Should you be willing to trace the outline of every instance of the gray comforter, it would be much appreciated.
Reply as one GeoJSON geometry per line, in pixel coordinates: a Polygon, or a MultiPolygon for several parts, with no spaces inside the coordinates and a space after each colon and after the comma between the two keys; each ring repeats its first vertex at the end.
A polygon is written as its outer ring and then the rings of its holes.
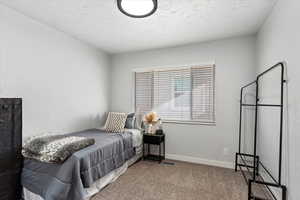
{"type": "Polygon", "coordinates": [[[92,129],[69,134],[73,136],[82,136],[96,139],[95,140],[95,144],[79,151],[75,153],[71,156],[62,164],[45,163],[30,159],[25,159],[22,174],[22,185],[32,192],[38,194],[46,200],[83,200],[86,195],[84,188],[90,187],[93,183],[115,169],[119,168],[128,160],[134,156],[134,149],[132,143],[132,138],[131,133],[115,134],[109,133],[109,134],[97,129],[92,129]]]}

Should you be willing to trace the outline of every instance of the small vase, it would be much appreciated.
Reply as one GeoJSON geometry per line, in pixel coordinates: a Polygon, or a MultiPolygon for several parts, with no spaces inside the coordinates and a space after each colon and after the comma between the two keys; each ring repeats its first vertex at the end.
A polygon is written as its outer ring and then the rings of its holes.
{"type": "Polygon", "coordinates": [[[153,126],[154,125],[150,124],[148,126],[148,131],[146,131],[150,134],[153,134],[153,126]]]}

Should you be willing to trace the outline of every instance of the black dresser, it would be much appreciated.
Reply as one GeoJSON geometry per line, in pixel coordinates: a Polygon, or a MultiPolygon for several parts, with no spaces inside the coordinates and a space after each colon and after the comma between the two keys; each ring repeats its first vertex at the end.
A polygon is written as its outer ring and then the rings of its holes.
{"type": "Polygon", "coordinates": [[[22,161],[23,161],[21,152],[22,148],[22,99],[18,98],[0,98],[0,200],[17,200],[21,199],[21,193],[20,176],[22,168],[22,161]]]}

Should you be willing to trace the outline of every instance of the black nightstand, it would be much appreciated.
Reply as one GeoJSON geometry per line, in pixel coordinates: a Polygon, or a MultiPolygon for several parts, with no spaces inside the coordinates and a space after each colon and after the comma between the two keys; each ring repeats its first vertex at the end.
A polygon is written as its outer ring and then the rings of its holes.
{"type": "Polygon", "coordinates": [[[159,161],[159,163],[163,160],[165,159],[165,137],[164,133],[163,135],[143,134],[143,159],[145,159],[159,161]],[[151,154],[150,149],[150,145],[158,145],[159,149],[159,155],[155,155],[151,154]],[[147,155],[145,155],[145,147],[147,147],[147,155]],[[161,146],[163,146],[163,153],[162,155],[162,151],[161,146]]]}

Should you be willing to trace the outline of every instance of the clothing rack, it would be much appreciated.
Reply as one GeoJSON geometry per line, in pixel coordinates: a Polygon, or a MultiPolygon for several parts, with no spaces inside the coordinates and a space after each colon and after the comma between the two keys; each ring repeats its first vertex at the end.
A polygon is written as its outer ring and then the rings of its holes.
{"type": "Polygon", "coordinates": [[[281,180],[282,162],[282,150],[283,128],[283,108],[284,84],[287,82],[284,78],[284,62],[279,62],[257,76],[256,80],[242,87],[240,93],[240,108],[239,131],[239,146],[238,151],[235,156],[235,172],[239,168],[245,180],[248,185],[248,200],[254,199],[257,200],[266,200],[253,194],[253,184],[266,187],[270,193],[273,199],[277,200],[276,196],[270,187],[281,188],[281,200],[286,200],[286,193],[287,189],[285,185],[283,185],[281,180]],[[280,108],[280,116],[279,139],[279,151],[278,174],[276,178],[270,171],[263,163],[260,159],[257,151],[258,119],[258,109],[261,107],[275,107],[280,108]],[[260,81],[263,76],[277,68],[280,68],[281,72],[280,85],[280,104],[267,104],[259,103],[259,91],[260,81]],[[254,136],[254,149],[253,154],[242,153],[241,149],[242,127],[242,123],[243,107],[255,107],[254,136]],[[256,86],[256,98],[254,104],[249,104],[243,103],[243,96],[244,90],[251,86],[256,86]],[[265,181],[261,175],[259,170],[261,166],[272,181],[265,181]],[[249,159],[252,161],[251,164],[247,163],[249,159]]]}

